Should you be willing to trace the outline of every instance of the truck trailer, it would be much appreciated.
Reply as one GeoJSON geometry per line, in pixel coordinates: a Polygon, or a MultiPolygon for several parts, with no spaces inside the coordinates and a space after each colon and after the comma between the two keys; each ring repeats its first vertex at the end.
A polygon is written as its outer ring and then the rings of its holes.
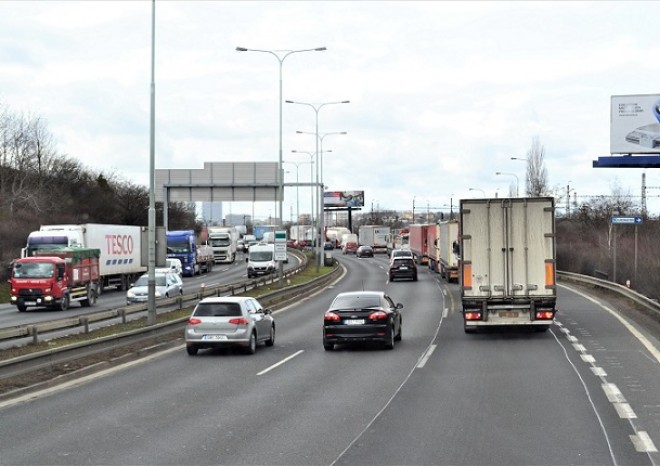
{"type": "Polygon", "coordinates": [[[430,224],[413,224],[409,226],[409,248],[413,253],[415,260],[418,264],[424,265],[428,264],[428,247],[427,243],[428,239],[428,229],[434,225],[430,224]]]}
{"type": "Polygon", "coordinates": [[[364,225],[359,227],[358,236],[360,245],[367,245],[372,247],[375,253],[381,252],[382,253],[387,253],[388,244],[391,240],[391,233],[389,227],[374,225],[364,225]]]}
{"type": "Polygon", "coordinates": [[[69,247],[99,249],[100,253],[99,264],[99,294],[105,287],[115,287],[122,291],[127,290],[132,282],[148,270],[143,259],[143,245],[146,251],[146,241],[142,241],[142,227],[138,226],[88,223],[90,224],[50,225],[42,225],[38,231],[31,232],[28,237],[26,246],[21,252],[21,257],[31,257],[45,251],[69,247]]]}
{"type": "Polygon", "coordinates": [[[459,232],[459,223],[457,220],[441,221],[437,226],[437,241],[435,246],[437,262],[436,265],[436,271],[440,273],[441,277],[449,282],[454,281],[458,282],[459,275],[460,249],[458,238],[459,232]]]}
{"type": "Polygon", "coordinates": [[[541,331],[547,330],[553,323],[556,311],[556,263],[555,210],[554,199],[549,197],[469,199],[460,201],[461,296],[465,333],[471,333],[480,328],[500,326],[526,326],[541,331]]]}
{"type": "Polygon", "coordinates": [[[63,311],[67,310],[71,302],[80,302],[84,308],[95,304],[98,294],[100,276],[99,271],[99,259],[102,252],[98,249],[68,247],[57,249],[38,251],[30,257],[21,258],[14,261],[11,268],[10,289],[10,303],[16,306],[20,312],[25,312],[28,307],[42,307],[63,311]]]}
{"type": "Polygon", "coordinates": [[[181,261],[183,269],[183,275],[189,277],[203,273],[211,272],[214,264],[213,249],[209,246],[205,244],[201,244],[193,230],[178,230],[174,231],[168,231],[166,235],[167,241],[167,258],[176,258],[181,261]]]}

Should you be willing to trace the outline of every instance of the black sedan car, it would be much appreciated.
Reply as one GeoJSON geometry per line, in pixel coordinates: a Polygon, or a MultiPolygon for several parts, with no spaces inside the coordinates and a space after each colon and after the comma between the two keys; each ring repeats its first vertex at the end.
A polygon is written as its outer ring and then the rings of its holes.
{"type": "Polygon", "coordinates": [[[361,247],[360,245],[356,251],[356,256],[359,257],[374,257],[374,252],[372,247],[367,245],[362,245],[361,247]]]}
{"type": "Polygon", "coordinates": [[[402,318],[400,310],[404,307],[401,303],[395,304],[393,300],[382,291],[357,291],[355,292],[345,292],[337,295],[324,315],[323,330],[323,346],[326,351],[334,350],[335,344],[375,342],[383,343],[386,349],[393,349],[395,341],[401,340],[402,334],[402,318]]]}
{"type": "Polygon", "coordinates": [[[413,259],[408,257],[393,257],[390,262],[389,269],[389,280],[393,281],[397,278],[402,278],[411,279],[416,282],[418,278],[417,273],[417,268],[413,259]]]}

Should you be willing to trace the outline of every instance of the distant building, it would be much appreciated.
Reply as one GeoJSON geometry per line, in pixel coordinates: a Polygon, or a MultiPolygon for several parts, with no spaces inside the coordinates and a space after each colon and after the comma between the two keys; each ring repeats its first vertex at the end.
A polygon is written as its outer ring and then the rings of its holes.
{"type": "Polygon", "coordinates": [[[252,219],[251,215],[241,214],[228,214],[225,218],[225,224],[234,226],[243,225],[247,225],[252,223],[252,219]]]}
{"type": "Polygon", "coordinates": [[[223,216],[222,211],[222,201],[216,202],[201,202],[201,216],[204,222],[208,225],[222,225],[223,216]]]}

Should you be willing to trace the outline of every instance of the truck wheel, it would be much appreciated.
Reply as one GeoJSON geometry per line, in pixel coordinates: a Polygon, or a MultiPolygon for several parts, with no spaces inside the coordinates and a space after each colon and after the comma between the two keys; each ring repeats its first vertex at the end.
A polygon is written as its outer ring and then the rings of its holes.
{"type": "Polygon", "coordinates": [[[21,312],[25,312],[27,310],[27,306],[24,304],[17,304],[18,311],[21,312]]]}
{"type": "Polygon", "coordinates": [[[65,311],[68,310],[70,302],[69,299],[69,295],[67,294],[63,296],[60,302],[60,309],[61,311],[65,311]]]}

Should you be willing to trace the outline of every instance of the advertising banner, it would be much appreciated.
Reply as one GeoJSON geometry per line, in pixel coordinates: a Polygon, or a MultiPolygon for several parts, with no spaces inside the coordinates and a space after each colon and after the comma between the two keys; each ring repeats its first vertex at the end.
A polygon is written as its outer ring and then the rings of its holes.
{"type": "Polygon", "coordinates": [[[364,206],[364,191],[328,191],[324,193],[324,207],[333,208],[349,207],[353,208],[362,207],[364,206]]]}
{"type": "Polygon", "coordinates": [[[660,95],[656,94],[643,95],[611,96],[611,130],[610,153],[615,154],[653,154],[660,153],[660,95]]]}

